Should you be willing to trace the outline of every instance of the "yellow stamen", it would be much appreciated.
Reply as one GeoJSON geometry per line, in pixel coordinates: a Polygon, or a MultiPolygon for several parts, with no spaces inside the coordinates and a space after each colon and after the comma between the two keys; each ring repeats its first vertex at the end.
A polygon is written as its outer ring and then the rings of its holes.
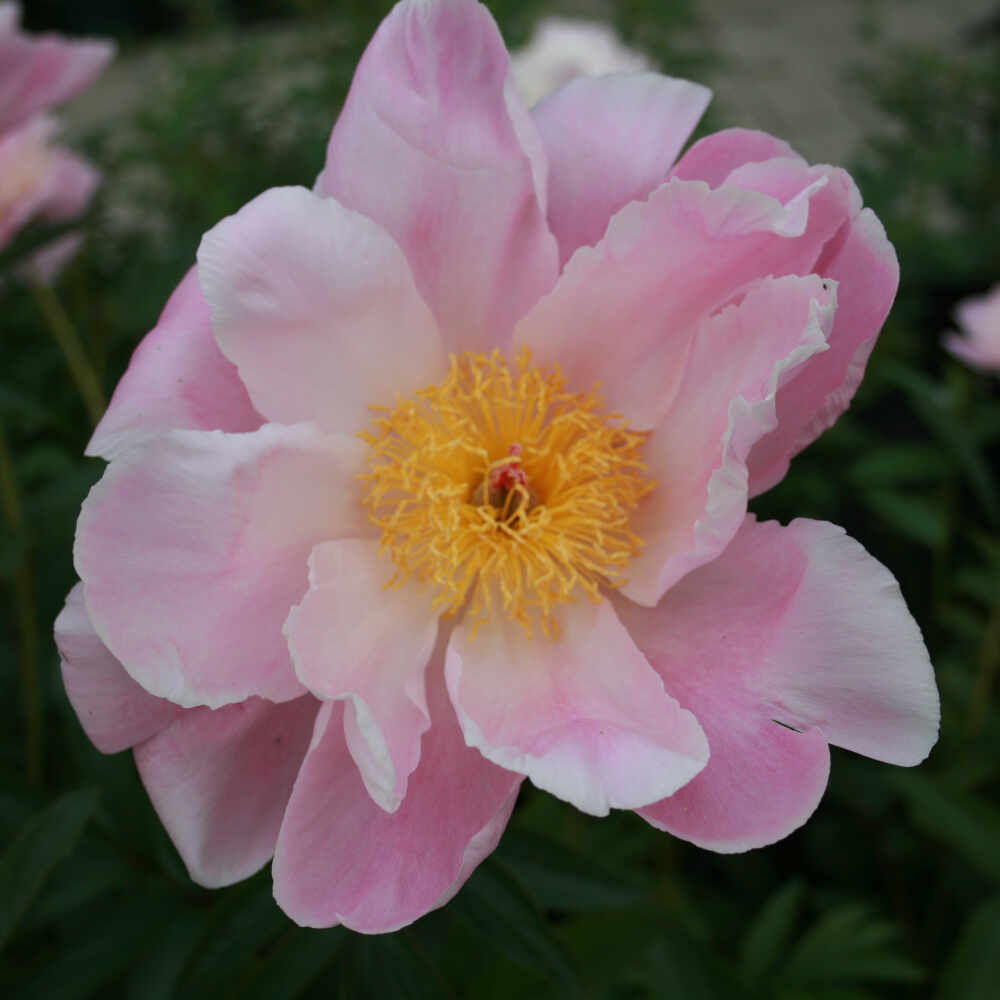
{"type": "Polygon", "coordinates": [[[520,621],[531,634],[533,618],[550,634],[556,634],[552,608],[583,593],[598,601],[601,586],[620,586],[624,568],[642,544],[627,522],[639,499],[654,489],[638,453],[646,434],[629,431],[621,416],[604,413],[597,393],[570,393],[558,368],[548,372],[531,364],[529,352],[519,354],[514,372],[497,350],[490,355],[467,353],[452,359],[446,380],[387,407],[362,436],[372,449],[364,501],[372,521],[382,530],[381,550],[390,556],[398,570],[393,583],[413,578],[431,588],[435,609],[448,616],[466,606],[474,628],[499,612],[520,621]]]}

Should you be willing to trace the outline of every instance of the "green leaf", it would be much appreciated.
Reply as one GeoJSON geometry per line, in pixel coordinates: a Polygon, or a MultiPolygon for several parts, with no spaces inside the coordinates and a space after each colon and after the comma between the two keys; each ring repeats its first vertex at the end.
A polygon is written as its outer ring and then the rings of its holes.
{"type": "Polygon", "coordinates": [[[877,489],[864,492],[861,497],[869,507],[881,516],[886,523],[901,534],[934,550],[941,548],[947,542],[948,528],[945,515],[939,505],[922,497],[885,489],[877,489]]]}
{"type": "Polygon", "coordinates": [[[904,444],[881,447],[870,451],[853,464],[848,474],[859,487],[888,486],[945,478],[948,470],[948,461],[937,447],[921,443],[917,444],[904,444]]]}
{"type": "Polygon", "coordinates": [[[208,923],[208,913],[187,908],[180,919],[173,921],[159,938],[146,960],[138,964],[128,982],[127,1000],[170,1000],[179,995],[178,984],[184,971],[192,961],[205,934],[208,923]]]}
{"type": "Polygon", "coordinates": [[[212,921],[203,948],[199,949],[194,963],[184,974],[182,992],[206,996],[235,982],[246,967],[248,957],[277,939],[291,924],[273,900],[269,876],[265,874],[217,896],[212,921]]]}
{"type": "Polygon", "coordinates": [[[887,778],[903,795],[908,803],[912,822],[933,838],[948,844],[971,865],[984,874],[1000,882],[1000,811],[978,798],[944,791],[925,775],[909,771],[892,772],[887,778]]]}
{"type": "Polygon", "coordinates": [[[796,927],[804,895],[804,884],[796,880],[787,883],[769,898],[750,927],[743,942],[740,958],[740,973],[744,982],[752,986],[758,984],[786,952],[796,927]]]}
{"type": "Polygon", "coordinates": [[[11,934],[54,868],[72,852],[97,807],[98,793],[93,788],[66,793],[25,823],[16,839],[0,856],[0,940],[0,950],[5,946],[11,934]]]}
{"type": "Polygon", "coordinates": [[[896,939],[898,935],[895,925],[874,915],[868,904],[854,903],[839,906],[825,914],[805,933],[778,974],[781,982],[791,988],[806,986],[831,986],[870,982],[915,983],[922,980],[924,974],[920,968],[897,951],[896,939]]]}
{"type": "Polygon", "coordinates": [[[316,980],[327,966],[339,957],[350,932],[340,928],[321,930],[294,928],[285,934],[272,952],[254,969],[247,985],[235,994],[241,1000],[294,1000],[305,992],[316,980]]]}
{"type": "Polygon", "coordinates": [[[993,995],[1000,983],[1000,949],[998,945],[998,929],[1000,925],[1000,896],[996,896],[978,908],[966,922],[961,932],[957,943],[947,961],[943,971],[937,1000],[977,1000],[993,995]]]}
{"type": "Polygon", "coordinates": [[[518,883],[495,862],[488,859],[477,870],[450,905],[451,912],[479,934],[482,940],[517,963],[536,970],[566,988],[577,989],[576,973],[565,951],[553,935],[551,929],[518,883]]]}
{"type": "Polygon", "coordinates": [[[572,912],[611,907],[623,907],[637,902],[648,890],[633,878],[606,870],[599,864],[574,852],[565,845],[533,832],[514,830],[506,834],[494,859],[514,875],[540,908],[572,912]]]}
{"type": "Polygon", "coordinates": [[[346,962],[341,971],[340,996],[359,999],[382,1000],[387,997],[396,1000],[457,1000],[456,994],[438,972],[415,947],[413,939],[405,931],[373,937],[359,936],[352,941],[348,954],[352,961],[346,962]]]}

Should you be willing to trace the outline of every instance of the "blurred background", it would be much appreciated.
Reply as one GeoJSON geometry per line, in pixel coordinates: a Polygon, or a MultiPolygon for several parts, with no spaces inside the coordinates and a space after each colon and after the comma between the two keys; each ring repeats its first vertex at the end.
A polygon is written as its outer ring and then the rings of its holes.
{"type": "Polygon", "coordinates": [[[86,742],[62,691],[50,626],[74,580],[71,551],[76,514],[103,463],[82,458],[94,415],[194,256],[202,232],[268,186],[312,183],[360,52],[390,4],[365,0],[89,0],[27,0],[25,28],[115,37],[120,54],[99,81],[62,110],[63,139],[102,168],[105,180],[83,223],[86,243],[47,293],[10,280],[0,287],[0,501],[0,629],[0,996],[49,1000],[185,998],[545,997],[812,1000],[1000,998],[1000,719],[996,691],[1000,652],[1000,377],[968,370],[940,348],[956,302],[1000,282],[1000,10],[988,0],[858,0],[790,5],[771,0],[590,0],[557,4],[526,0],[488,2],[512,49],[526,44],[539,18],[553,14],[604,20],[658,69],[707,83],[717,95],[698,134],[733,125],[767,129],[813,160],[848,166],[896,245],[902,268],[901,291],[852,408],[753,509],[762,517],[827,519],[842,525],[895,573],[930,646],[943,701],[942,738],[925,766],[904,771],[834,749],[830,790],[810,823],[779,845],[743,855],[717,856],[656,832],[630,813],[592,820],[526,784],[507,835],[453,903],[400,933],[376,938],[296,928],[272,902],[268,871],[228,890],[205,893],[190,882],[140,787],[129,753],[104,758],[86,742]],[[98,385],[83,402],[64,358],[68,336],[78,343],[98,385]]]}

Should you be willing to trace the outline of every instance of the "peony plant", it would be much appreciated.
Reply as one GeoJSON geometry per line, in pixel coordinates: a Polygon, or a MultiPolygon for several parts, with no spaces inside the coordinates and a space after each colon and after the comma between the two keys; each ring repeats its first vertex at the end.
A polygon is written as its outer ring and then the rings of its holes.
{"type": "Polygon", "coordinates": [[[699,85],[646,72],[574,79],[528,113],[512,86],[508,54],[488,10],[472,0],[403,0],[382,23],[361,60],[315,187],[270,189],[210,230],[156,326],[139,346],[87,451],[110,462],[81,509],[74,555],[80,581],[55,625],[67,693],[88,736],[105,753],[133,747],[140,777],[193,879],[205,886],[229,885],[272,861],[275,899],[298,924],[381,932],[401,927],[448,900],[501,838],[524,778],[591,815],[632,809],[654,826],[713,851],[745,851],[786,837],[815,811],[828,781],[831,744],[901,766],[921,762],[936,740],[940,705],[926,649],[891,574],[834,524],[757,522],[747,500],[781,480],[793,458],[847,408],[897,289],[898,262],[882,228],[843,169],[810,165],[778,138],[737,128],[705,137],[680,154],[711,95],[699,85]]]}

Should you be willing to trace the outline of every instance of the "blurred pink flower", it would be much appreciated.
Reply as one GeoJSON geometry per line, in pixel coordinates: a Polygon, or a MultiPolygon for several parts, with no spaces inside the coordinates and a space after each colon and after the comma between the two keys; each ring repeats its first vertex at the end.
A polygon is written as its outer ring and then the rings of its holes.
{"type": "Polygon", "coordinates": [[[72,40],[53,35],[29,35],[19,31],[20,5],[16,3],[0,3],[0,132],[4,132],[22,123],[35,114],[62,102],[84,89],[101,73],[114,54],[114,44],[105,40],[72,40]]]}
{"type": "Polygon", "coordinates": [[[959,303],[955,311],[957,322],[964,336],[957,333],[949,333],[944,340],[945,347],[957,358],[978,369],[1000,372],[1000,283],[983,296],[966,298],[959,303]]]}
{"type": "Polygon", "coordinates": [[[577,76],[593,76],[621,72],[634,72],[652,69],[645,54],[625,47],[612,28],[599,22],[561,18],[548,18],[540,21],[526,46],[511,52],[511,70],[516,87],[526,105],[530,107],[577,76]]]}
{"type": "MultiPolygon", "coordinates": [[[[20,7],[13,3],[0,3],[0,250],[10,243],[22,227],[33,220],[55,224],[68,221],[82,213],[101,179],[97,170],[83,159],[52,143],[57,124],[41,111],[68,98],[87,86],[103,69],[115,51],[112,43],[100,41],[72,41],[53,36],[30,36],[18,31],[20,7]]],[[[79,239],[67,235],[35,254],[26,266],[26,273],[39,280],[52,280],[79,243],[79,239]]]]}
{"type": "Polygon", "coordinates": [[[38,116],[0,136],[0,247],[6,246],[27,222],[36,219],[57,223],[73,219],[83,211],[99,182],[99,173],[95,168],[66,149],[52,145],[50,141],[56,126],[54,120],[46,116],[38,116]]]}
{"type": "Polygon", "coordinates": [[[830,743],[903,766],[922,761],[937,737],[939,702],[925,647],[891,574],[837,527],[823,522],[757,523],[747,500],[782,478],[792,457],[846,409],[897,288],[897,260],[882,228],[842,169],[809,165],[778,138],[738,129],[708,136],[676,159],[710,97],[704,87],[648,73],[574,80],[529,114],[513,91],[505,46],[487,9],[469,0],[405,0],[384,20],[360,63],[315,189],[270,189],[205,235],[192,268],[137,352],[87,450],[111,462],[82,508],[74,555],[80,578],[55,626],[67,692],[88,735],[106,753],[133,746],[140,776],[194,880],[213,887],[246,877],[272,857],[276,900],[300,924],[385,932],[447,901],[500,839],[523,777],[591,814],[634,808],[653,825],[716,851],[742,851],[784,838],[815,810],[827,783],[830,743]]]}

